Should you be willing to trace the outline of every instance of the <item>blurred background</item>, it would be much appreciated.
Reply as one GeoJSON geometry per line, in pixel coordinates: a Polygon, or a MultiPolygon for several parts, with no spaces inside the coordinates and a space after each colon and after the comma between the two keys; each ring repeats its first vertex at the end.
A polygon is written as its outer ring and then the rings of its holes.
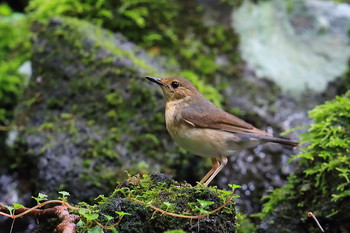
{"type": "MultiPolygon", "coordinates": [[[[178,180],[194,185],[211,167],[210,159],[193,155],[176,146],[166,131],[164,119],[164,100],[159,89],[142,78],[147,75],[162,77],[173,75],[185,77],[194,83],[203,94],[217,105],[261,129],[276,135],[296,127],[299,129],[282,136],[294,140],[312,122],[308,116],[308,111],[320,104],[346,92],[350,86],[349,60],[350,50],[349,42],[350,4],[349,0],[179,0],[175,1],[159,0],[7,0],[0,3],[0,201],[7,204],[14,203],[33,205],[32,197],[42,192],[54,199],[59,191],[69,191],[72,204],[81,201],[90,202],[100,194],[110,194],[118,182],[130,175],[162,172],[178,180]]],[[[271,190],[283,186],[296,166],[287,160],[298,151],[275,144],[266,144],[253,149],[238,152],[212,183],[224,189],[231,183],[243,186],[238,192],[237,209],[247,215],[259,212],[262,207],[261,198],[271,190]]],[[[33,220],[23,218],[22,224],[16,224],[16,232],[29,232],[35,227],[33,220]]],[[[0,217],[0,232],[7,232],[12,221],[0,217]]]]}

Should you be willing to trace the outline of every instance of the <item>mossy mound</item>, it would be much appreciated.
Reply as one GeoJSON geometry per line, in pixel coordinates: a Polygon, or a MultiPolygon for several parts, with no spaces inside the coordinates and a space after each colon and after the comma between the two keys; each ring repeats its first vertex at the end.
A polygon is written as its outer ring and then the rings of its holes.
{"type": "MultiPolygon", "coordinates": [[[[122,221],[114,228],[120,232],[163,232],[167,230],[181,229],[187,232],[235,232],[235,203],[233,199],[231,200],[233,191],[220,190],[215,187],[201,187],[195,188],[188,184],[178,183],[162,174],[158,173],[153,173],[152,175],[138,176],[132,177],[128,180],[122,183],[119,188],[116,188],[112,195],[107,198],[101,196],[98,205],[88,207],[90,214],[98,214],[98,221],[103,223],[112,217],[108,224],[112,225],[122,216],[122,221]],[[222,206],[226,206],[220,210],[205,217],[198,219],[194,219],[172,216],[169,213],[173,213],[186,216],[198,216],[212,211],[222,206]],[[167,212],[162,213],[150,207],[156,207],[167,212]],[[134,201],[139,200],[141,203],[134,201]]],[[[92,228],[98,228],[98,226],[89,225],[89,223],[83,214],[81,225],[76,232],[86,232],[88,225],[92,228]]],[[[105,232],[112,232],[112,230],[105,230],[105,232]]]]}
{"type": "Polygon", "coordinates": [[[269,201],[264,205],[264,209],[261,215],[263,219],[259,232],[315,232],[320,231],[313,219],[307,217],[310,211],[315,214],[326,232],[344,232],[345,229],[350,229],[349,218],[350,220],[350,163],[349,159],[350,151],[350,91],[346,94],[317,107],[310,112],[310,116],[315,122],[310,127],[308,131],[302,135],[302,141],[309,144],[303,148],[302,152],[293,158],[299,163],[299,168],[289,178],[286,186],[275,190],[265,198],[269,201]]]}

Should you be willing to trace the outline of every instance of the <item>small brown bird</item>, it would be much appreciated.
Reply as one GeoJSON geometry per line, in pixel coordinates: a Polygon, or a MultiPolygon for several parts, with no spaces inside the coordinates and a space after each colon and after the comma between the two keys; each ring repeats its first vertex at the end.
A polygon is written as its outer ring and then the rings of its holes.
{"type": "Polygon", "coordinates": [[[273,142],[293,146],[298,146],[297,142],[275,137],[268,133],[260,130],[254,127],[250,124],[221,109],[216,106],[202,95],[191,82],[183,78],[177,77],[169,77],[161,79],[156,77],[146,76],[148,80],[157,84],[161,87],[166,100],[165,117],[167,130],[179,146],[194,154],[204,157],[210,157],[212,161],[212,168],[199,183],[207,186],[227,163],[227,156],[232,156],[236,151],[257,146],[257,145],[268,142],[273,142]],[[221,159],[221,163],[218,162],[217,158],[221,159]]]}

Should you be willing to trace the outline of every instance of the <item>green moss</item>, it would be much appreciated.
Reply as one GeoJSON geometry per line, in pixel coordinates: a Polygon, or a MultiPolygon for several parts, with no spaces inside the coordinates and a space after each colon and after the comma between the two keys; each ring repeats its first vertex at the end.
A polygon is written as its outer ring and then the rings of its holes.
{"type": "Polygon", "coordinates": [[[0,9],[4,9],[0,13],[8,15],[0,18],[0,32],[1,36],[0,47],[0,119],[0,125],[6,125],[10,124],[11,119],[13,116],[13,110],[19,97],[22,93],[26,81],[24,76],[18,72],[19,67],[26,61],[29,60],[30,55],[29,26],[26,18],[22,15],[10,12],[6,5],[2,4],[0,9]]]}
{"type": "MultiPolygon", "coordinates": [[[[287,213],[291,216],[299,215],[304,217],[308,211],[315,211],[318,216],[326,218],[330,221],[334,221],[334,224],[340,226],[347,223],[342,222],[347,215],[346,204],[350,196],[350,179],[350,163],[349,159],[350,151],[350,92],[344,95],[336,97],[335,99],[317,107],[308,113],[314,122],[306,133],[302,134],[302,142],[306,144],[300,153],[292,158],[300,165],[297,171],[289,177],[287,185],[282,188],[275,190],[263,199],[268,200],[265,204],[261,216],[265,218],[275,213],[276,209],[281,209],[283,205],[290,206],[293,208],[293,213],[287,213]]],[[[279,210],[277,213],[281,214],[279,210]]]]}
{"type": "MultiPolygon", "coordinates": [[[[180,184],[170,179],[162,174],[158,174],[131,177],[114,190],[113,194],[109,197],[100,196],[98,204],[91,206],[84,203],[80,203],[81,207],[86,209],[83,215],[82,222],[76,232],[85,232],[95,227],[88,218],[93,214],[98,221],[105,225],[112,224],[117,221],[122,213],[123,217],[120,223],[114,228],[120,232],[133,232],[136,228],[141,232],[162,232],[172,229],[180,229],[187,232],[193,229],[193,222],[198,221],[199,228],[207,232],[235,232],[235,227],[234,218],[235,214],[234,201],[233,199],[221,210],[199,220],[182,218],[156,212],[148,206],[151,205],[171,213],[188,216],[193,216],[208,213],[213,210],[224,204],[233,192],[218,189],[215,187],[208,188],[204,187],[194,188],[187,184],[180,184]],[[128,200],[128,198],[132,198],[142,202],[140,203],[128,200]]],[[[83,212],[79,210],[80,216],[83,212]]]]}
{"type": "MultiPolygon", "coordinates": [[[[48,3],[44,0],[34,0],[29,3],[27,10],[30,14],[30,18],[34,21],[44,21],[52,17],[68,16],[86,20],[115,32],[120,32],[130,40],[147,49],[156,56],[160,54],[168,56],[170,61],[167,65],[173,64],[180,65],[182,69],[190,70],[205,79],[210,80],[214,80],[211,76],[218,72],[230,73],[231,77],[238,76],[239,70],[239,66],[236,65],[242,62],[237,48],[238,42],[238,37],[234,33],[231,27],[227,27],[220,25],[203,25],[203,8],[193,1],[139,0],[130,1],[126,0],[111,1],[111,0],[90,1],[78,2],[70,0],[61,1],[59,0],[53,0],[48,3]],[[222,68],[214,62],[218,56],[228,56],[230,65],[226,67],[222,68]]],[[[237,6],[243,1],[223,1],[219,4],[237,6]]]]}
{"type": "Polygon", "coordinates": [[[238,212],[236,216],[237,230],[238,233],[249,233],[256,232],[257,225],[250,221],[250,220],[247,215],[246,215],[242,213],[238,212]]]}

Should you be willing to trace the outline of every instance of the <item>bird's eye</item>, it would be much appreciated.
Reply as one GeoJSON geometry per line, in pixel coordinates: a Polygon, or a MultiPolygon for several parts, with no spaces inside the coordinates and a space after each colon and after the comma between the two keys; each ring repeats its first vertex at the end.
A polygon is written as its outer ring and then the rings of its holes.
{"type": "Polygon", "coordinates": [[[171,84],[171,86],[175,89],[179,87],[180,85],[177,81],[173,81],[171,84]]]}

